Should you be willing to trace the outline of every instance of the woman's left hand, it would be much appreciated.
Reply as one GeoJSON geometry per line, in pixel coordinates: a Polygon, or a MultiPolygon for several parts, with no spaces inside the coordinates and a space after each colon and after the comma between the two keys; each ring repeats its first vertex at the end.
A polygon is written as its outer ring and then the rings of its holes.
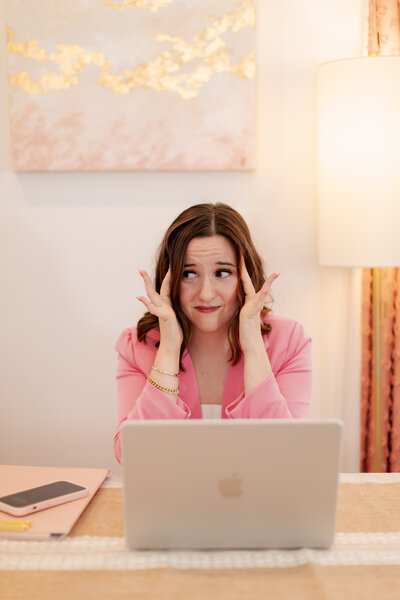
{"type": "Polygon", "coordinates": [[[244,353],[252,349],[252,345],[257,346],[257,342],[261,336],[260,321],[260,315],[265,302],[266,297],[273,282],[279,275],[279,273],[273,273],[267,278],[262,287],[257,293],[255,290],[253,284],[249,275],[242,255],[241,260],[241,277],[245,294],[245,301],[239,316],[239,336],[241,348],[244,353]]]}

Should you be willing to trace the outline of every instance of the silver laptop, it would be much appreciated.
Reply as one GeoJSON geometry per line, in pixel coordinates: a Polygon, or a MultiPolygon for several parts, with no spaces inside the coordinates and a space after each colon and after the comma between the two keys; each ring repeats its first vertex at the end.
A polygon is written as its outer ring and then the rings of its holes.
{"type": "Polygon", "coordinates": [[[247,419],[241,420],[128,421],[122,427],[122,450],[125,534],[128,547],[135,549],[213,549],[327,547],[332,543],[335,531],[342,423],[337,420],[282,420],[247,419]]]}

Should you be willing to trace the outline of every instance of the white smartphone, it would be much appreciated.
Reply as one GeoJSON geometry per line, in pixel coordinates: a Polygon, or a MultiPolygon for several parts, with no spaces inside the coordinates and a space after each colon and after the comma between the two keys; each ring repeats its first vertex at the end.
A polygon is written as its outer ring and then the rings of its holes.
{"type": "Polygon", "coordinates": [[[88,488],[69,481],[56,481],[47,484],[13,493],[0,498],[0,510],[15,516],[22,516],[60,504],[81,498],[87,496],[89,492],[88,488]]]}

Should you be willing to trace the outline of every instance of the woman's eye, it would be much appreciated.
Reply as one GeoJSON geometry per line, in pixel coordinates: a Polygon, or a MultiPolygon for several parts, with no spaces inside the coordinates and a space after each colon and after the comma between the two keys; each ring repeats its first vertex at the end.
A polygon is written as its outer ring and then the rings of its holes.
{"type": "Polygon", "coordinates": [[[224,278],[228,277],[231,273],[231,271],[227,270],[219,270],[216,272],[216,276],[220,278],[224,278]]]}
{"type": "Polygon", "coordinates": [[[184,271],[183,274],[183,278],[186,279],[193,279],[195,277],[195,273],[192,271],[184,271]]]}

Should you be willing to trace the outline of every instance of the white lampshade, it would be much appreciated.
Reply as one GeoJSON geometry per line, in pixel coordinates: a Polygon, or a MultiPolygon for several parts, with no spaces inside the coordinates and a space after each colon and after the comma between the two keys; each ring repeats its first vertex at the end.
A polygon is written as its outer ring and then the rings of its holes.
{"type": "Polygon", "coordinates": [[[384,267],[400,265],[400,56],[379,56],[347,59],[326,63],[318,66],[317,83],[318,138],[319,260],[320,264],[350,267],[384,267]]]}

